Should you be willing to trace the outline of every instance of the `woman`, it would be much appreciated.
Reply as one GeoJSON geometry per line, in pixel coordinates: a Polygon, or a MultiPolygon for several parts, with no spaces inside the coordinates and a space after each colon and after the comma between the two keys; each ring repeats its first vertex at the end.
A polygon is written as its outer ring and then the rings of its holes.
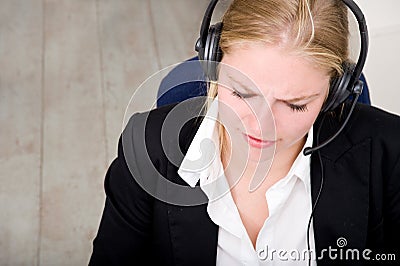
{"type": "Polygon", "coordinates": [[[369,106],[342,103],[343,99],[332,107],[332,91],[337,89],[338,80],[355,84],[359,90],[360,85],[346,75],[352,76],[352,66],[348,58],[348,32],[347,9],[342,1],[332,0],[234,0],[223,18],[222,29],[215,28],[219,48],[212,60],[221,61],[217,68],[205,57],[202,37],[197,46],[201,57],[207,59],[205,66],[211,80],[207,113],[203,110],[204,100],[195,100],[176,105],[172,105],[132,116],[120,139],[118,156],[110,166],[105,180],[106,204],[90,263],[94,265],[124,265],[145,263],[151,265],[297,265],[364,264],[372,260],[376,264],[377,254],[394,254],[399,251],[400,227],[400,143],[397,138],[400,134],[400,118],[369,106]],[[307,155],[305,148],[314,146],[312,157],[307,155]]]}

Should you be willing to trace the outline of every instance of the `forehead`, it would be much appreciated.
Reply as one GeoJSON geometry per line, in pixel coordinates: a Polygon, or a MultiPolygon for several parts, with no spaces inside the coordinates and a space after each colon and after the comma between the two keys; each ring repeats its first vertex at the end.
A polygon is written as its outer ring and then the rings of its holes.
{"type": "Polygon", "coordinates": [[[251,43],[244,45],[236,46],[231,49],[229,53],[225,54],[221,62],[220,69],[220,78],[221,82],[229,82],[232,78],[249,88],[257,88],[264,93],[270,93],[271,89],[274,95],[278,97],[287,96],[297,96],[301,94],[318,93],[327,88],[329,81],[329,76],[327,72],[318,68],[313,65],[312,61],[294,54],[277,46],[270,46],[263,44],[251,43]]]}

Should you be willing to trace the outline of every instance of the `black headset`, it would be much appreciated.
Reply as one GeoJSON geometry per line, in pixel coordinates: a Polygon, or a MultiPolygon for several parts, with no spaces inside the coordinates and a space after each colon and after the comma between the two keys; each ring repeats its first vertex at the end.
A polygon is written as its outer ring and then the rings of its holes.
{"type": "MultiPolygon", "coordinates": [[[[357,19],[361,38],[361,48],[357,63],[353,64],[348,62],[343,63],[343,74],[331,80],[329,94],[320,112],[327,112],[333,110],[349,98],[350,95],[360,95],[362,91],[362,83],[360,84],[359,79],[366,60],[369,40],[367,27],[364,16],[361,10],[353,0],[342,0],[344,4],[348,7],[357,19]]],[[[219,43],[222,30],[222,22],[220,22],[210,26],[212,15],[218,0],[212,0],[209,5],[206,11],[201,25],[200,36],[195,45],[195,49],[198,53],[199,60],[201,60],[204,71],[208,79],[213,81],[217,81],[217,65],[221,60],[223,54],[219,46],[219,43]]]]}

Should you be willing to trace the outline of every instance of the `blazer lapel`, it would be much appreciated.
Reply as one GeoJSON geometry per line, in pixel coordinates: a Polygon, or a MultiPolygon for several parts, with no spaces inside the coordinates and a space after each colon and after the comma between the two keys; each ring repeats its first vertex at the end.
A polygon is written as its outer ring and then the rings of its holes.
{"type": "MultiPolygon", "coordinates": [[[[167,167],[167,178],[177,186],[166,186],[167,198],[173,202],[183,203],[181,204],[167,204],[170,233],[174,260],[174,265],[215,265],[217,253],[218,226],[212,222],[207,213],[207,206],[208,200],[206,196],[199,186],[192,188],[185,183],[179,176],[177,171],[197,130],[202,119],[195,119],[188,123],[182,128],[179,143],[183,153],[176,153],[176,143],[171,142],[171,147],[166,149],[174,152],[169,152],[170,162],[167,167]]],[[[194,108],[195,112],[199,113],[196,108],[194,108]]]]}
{"type": "MultiPolygon", "coordinates": [[[[199,205],[186,206],[172,205],[167,205],[171,240],[174,257],[175,265],[215,265],[217,252],[218,226],[212,222],[207,213],[207,202],[199,205]]],[[[180,197],[185,193],[187,199],[195,199],[199,200],[201,196],[204,198],[203,203],[207,198],[198,185],[196,188],[191,188],[187,185],[183,185],[180,189],[185,188],[188,190],[178,192],[173,189],[169,189],[167,198],[171,199],[179,193],[180,197]]],[[[174,175],[175,179],[179,179],[176,166],[170,166],[168,171],[170,176],[174,175]]]]}
{"type": "MultiPolygon", "coordinates": [[[[357,249],[362,252],[366,246],[368,226],[369,198],[370,155],[371,145],[370,139],[366,139],[359,143],[351,143],[346,135],[343,131],[332,143],[320,150],[322,159],[324,178],[324,182],[320,198],[316,207],[313,217],[314,234],[317,253],[318,257],[324,249],[357,249]]],[[[312,202],[314,206],[321,183],[321,168],[317,153],[312,154],[311,167],[312,202]]],[[[334,130],[328,130],[328,133],[321,136],[321,140],[327,139],[331,134],[335,133],[334,130]]],[[[329,262],[329,257],[325,254],[323,260],[318,262],[329,262]]],[[[332,128],[336,129],[339,125],[334,125],[332,128]]]]}
{"type": "Polygon", "coordinates": [[[171,239],[174,256],[175,265],[215,265],[216,261],[217,251],[218,226],[214,224],[208,216],[207,211],[207,204],[189,207],[169,206],[168,211],[170,230],[171,239]]]}

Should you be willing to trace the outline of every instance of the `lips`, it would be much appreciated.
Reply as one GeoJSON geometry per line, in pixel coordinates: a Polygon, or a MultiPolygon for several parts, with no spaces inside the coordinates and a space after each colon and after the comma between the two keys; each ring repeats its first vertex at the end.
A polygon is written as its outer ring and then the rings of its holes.
{"type": "Polygon", "coordinates": [[[246,134],[243,134],[245,138],[249,145],[255,148],[261,149],[268,148],[272,146],[276,143],[276,141],[266,140],[261,139],[257,138],[254,137],[246,134]]]}

